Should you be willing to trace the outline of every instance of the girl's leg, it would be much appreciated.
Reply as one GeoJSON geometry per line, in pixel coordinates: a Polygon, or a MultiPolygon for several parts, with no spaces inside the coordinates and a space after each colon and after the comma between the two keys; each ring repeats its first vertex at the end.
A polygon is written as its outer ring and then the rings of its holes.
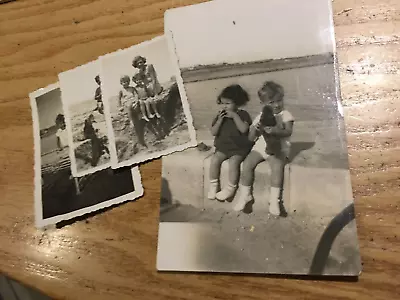
{"type": "Polygon", "coordinates": [[[210,173],[209,175],[210,179],[210,183],[208,195],[208,199],[212,200],[215,199],[217,193],[219,189],[220,184],[219,183],[221,165],[227,158],[227,156],[221,152],[217,151],[213,154],[213,155],[211,159],[210,168],[210,173]]]}
{"type": "Polygon", "coordinates": [[[269,205],[269,211],[271,214],[279,216],[280,214],[279,200],[280,192],[282,187],[284,172],[285,161],[283,157],[277,156],[272,156],[268,158],[271,169],[271,185],[269,205]]]}
{"type": "Polygon", "coordinates": [[[243,163],[242,173],[239,186],[239,196],[236,204],[233,210],[240,211],[244,209],[247,203],[253,200],[252,191],[252,186],[254,182],[254,173],[257,166],[260,162],[266,161],[262,154],[256,151],[251,151],[249,155],[246,158],[243,163]]]}
{"type": "Polygon", "coordinates": [[[143,119],[148,122],[149,120],[147,113],[146,107],[145,105],[145,101],[141,100],[140,99],[139,104],[142,116],[142,120],[143,119]]]}
{"type": "Polygon", "coordinates": [[[149,99],[151,106],[157,118],[161,118],[161,116],[159,112],[158,113],[157,102],[153,99],[149,99]]]}
{"type": "Polygon", "coordinates": [[[154,118],[154,115],[151,110],[151,100],[150,98],[145,100],[145,104],[147,112],[148,119],[149,118],[154,118]]]}
{"type": "Polygon", "coordinates": [[[229,181],[227,186],[223,188],[220,192],[216,194],[216,198],[219,200],[224,201],[234,196],[236,192],[240,175],[240,165],[244,159],[246,157],[238,155],[235,155],[229,158],[229,181]]]}

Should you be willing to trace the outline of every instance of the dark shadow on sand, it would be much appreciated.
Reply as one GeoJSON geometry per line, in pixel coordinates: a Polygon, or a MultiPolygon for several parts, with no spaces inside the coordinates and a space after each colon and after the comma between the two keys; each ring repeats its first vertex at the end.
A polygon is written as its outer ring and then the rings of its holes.
{"type": "Polygon", "coordinates": [[[288,163],[291,163],[301,152],[312,148],[315,144],[315,142],[294,142],[291,144],[290,151],[290,155],[288,163]]]}
{"type": "Polygon", "coordinates": [[[309,272],[309,274],[314,275],[322,275],[328,260],[329,254],[333,244],[336,238],[342,230],[344,228],[353,220],[355,219],[354,203],[351,203],[336,216],[332,220],[325,230],[319,242],[314,255],[309,272]]]}

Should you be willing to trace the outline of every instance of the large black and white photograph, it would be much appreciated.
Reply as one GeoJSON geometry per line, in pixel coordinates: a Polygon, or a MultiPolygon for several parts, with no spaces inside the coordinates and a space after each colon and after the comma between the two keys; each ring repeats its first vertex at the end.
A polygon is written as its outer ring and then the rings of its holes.
{"type": "Polygon", "coordinates": [[[73,176],[78,177],[93,173],[97,171],[109,168],[111,165],[107,127],[105,118],[101,83],[99,74],[100,68],[98,60],[89,63],[59,74],[59,78],[66,121],[66,125],[70,147],[70,156],[73,176]]]}
{"type": "Polygon", "coordinates": [[[101,76],[104,105],[106,118],[108,125],[108,135],[110,139],[110,148],[112,167],[117,168],[123,166],[135,164],[195,146],[196,142],[195,134],[189,109],[184,90],[180,88],[176,74],[179,70],[176,63],[169,53],[166,37],[162,36],[135,46],[106,55],[100,58],[101,66],[101,76]]]}
{"type": "Polygon", "coordinates": [[[358,276],[361,269],[345,131],[339,87],[330,0],[253,0],[249,1],[229,0],[218,0],[202,4],[169,10],[165,16],[165,31],[177,57],[192,116],[198,143],[196,147],[163,158],[157,267],[161,271],[223,272],[316,275],[358,276]]]}
{"type": "Polygon", "coordinates": [[[64,112],[61,100],[61,91],[58,83],[44,88],[30,94],[30,99],[32,111],[35,160],[35,218],[37,227],[42,227],[80,216],[116,204],[131,200],[135,200],[144,194],[138,167],[114,170],[110,168],[80,177],[74,177],[71,172],[71,162],[69,156],[69,147],[64,112]]]}

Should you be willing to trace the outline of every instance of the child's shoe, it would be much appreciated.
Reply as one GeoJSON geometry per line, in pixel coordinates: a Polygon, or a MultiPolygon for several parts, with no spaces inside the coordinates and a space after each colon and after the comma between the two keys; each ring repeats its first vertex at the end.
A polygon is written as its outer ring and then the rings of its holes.
{"type": "Polygon", "coordinates": [[[236,211],[241,211],[246,207],[247,203],[248,203],[253,200],[253,197],[251,193],[251,186],[247,186],[239,185],[239,196],[235,205],[233,208],[236,211]]]}
{"type": "Polygon", "coordinates": [[[219,181],[217,178],[216,180],[212,180],[210,181],[209,190],[207,197],[210,200],[214,200],[216,199],[216,195],[219,190],[219,181]]]}
{"type": "Polygon", "coordinates": [[[161,117],[161,116],[159,113],[155,113],[156,117],[160,119],[161,117]]]}
{"type": "Polygon", "coordinates": [[[148,117],[144,115],[143,114],[142,119],[148,122],[150,121],[148,117]]]}
{"type": "Polygon", "coordinates": [[[216,194],[216,199],[220,201],[224,201],[230,198],[232,198],[235,194],[237,189],[237,185],[233,185],[230,183],[225,187],[222,190],[216,194]]]}
{"type": "Polygon", "coordinates": [[[280,189],[275,187],[271,187],[270,193],[269,210],[270,214],[277,216],[280,216],[279,197],[280,189]]]}
{"type": "Polygon", "coordinates": [[[151,119],[153,119],[155,116],[155,114],[148,114],[148,118],[151,119]]]}

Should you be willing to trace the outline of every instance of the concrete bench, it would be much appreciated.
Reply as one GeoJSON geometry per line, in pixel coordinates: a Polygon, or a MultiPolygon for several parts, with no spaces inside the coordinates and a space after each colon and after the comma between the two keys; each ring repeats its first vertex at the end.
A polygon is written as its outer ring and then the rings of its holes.
{"type": "MultiPolygon", "coordinates": [[[[310,124],[299,125],[293,135],[292,144],[292,149],[295,153],[294,159],[285,166],[284,179],[284,186],[282,198],[284,207],[289,214],[297,214],[309,216],[334,216],[354,200],[351,188],[350,174],[347,168],[347,154],[341,147],[342,143],[330,132],[334,132],[333,126],[322,129],[323,135],[310,134],[310,124]]],[[[210,162],[214,149],[202,153],[196,147],[163,158],[163,180],[162,197],[169,203],[175,203],[188,204],[200,208],[224,209],[228,211],[232,210],[237,200],[234,198],[232,202],[222,202],[207,199],[209,184],[209,170],[210,162]]],[[[252,211],[268,211],[271,172],[268,162],[263,162],[256,167],[255,174],[255,181],[253,187],[254,202],[252,206],[252,211]]],[[[222,187],[227,184],[228,174],[228,161],[222,163],[221,176],[221,183],[222,187]]],[[[205,144],[212,145],[212,140],[205,140],[205,144]]]]}

